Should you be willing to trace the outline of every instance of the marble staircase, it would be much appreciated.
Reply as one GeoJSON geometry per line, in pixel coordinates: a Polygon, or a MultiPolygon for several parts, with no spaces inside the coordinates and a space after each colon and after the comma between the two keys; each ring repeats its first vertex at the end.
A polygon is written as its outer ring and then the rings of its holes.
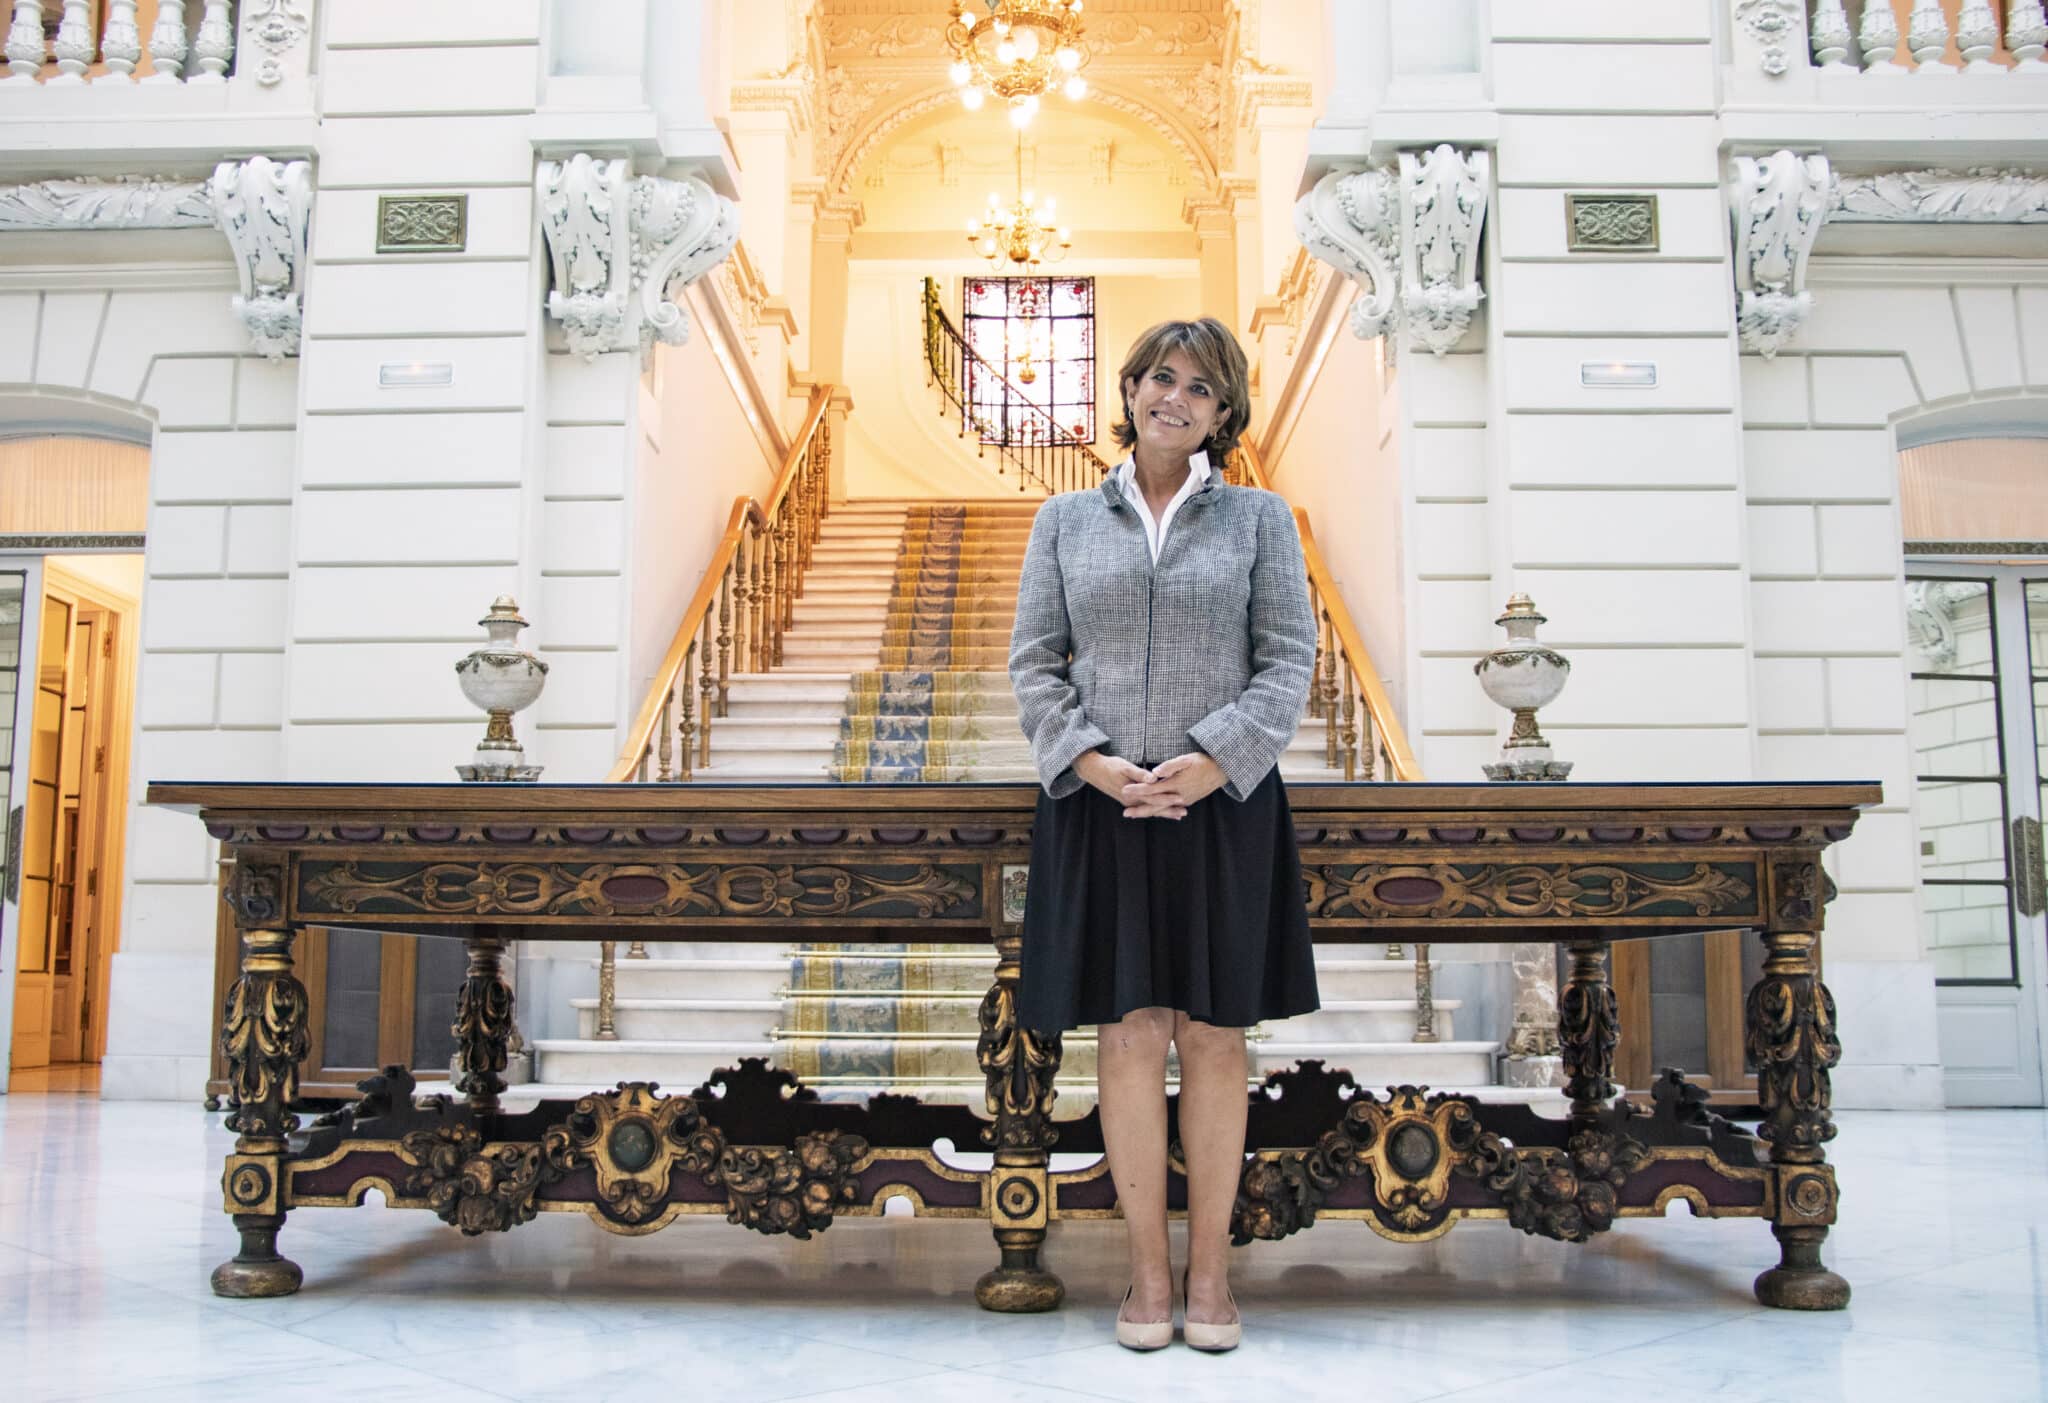
{"type": "MultiPolygon", "coordinates": [[[[692,778],[720,783],[910,779],[1036,780],[1005,671],[1017,577],[1036,501],[974,503],[964,515],[922,502],[867,500],[836,504],[825,519],[778,668],[731,677],[728,712],[711,723],[710,760],[692,778]]],[[[577,1037],[535,1040],[535,1076],[551,1093],[643,1078],[687,1088],[741,1056],[768,1056],[829,1097],[859,1097],[887,1089],[980,1104],[983,1082],[975,1061],[978,1004],[993,977],[994,956],[985,946],[807,946],[790,949],[705,942],[650,944],[649,958],[617,960],[613,1040],[596,1039],[597,998],[574,997],[577,1037]]],[[[1319,950],[1322,1010],[1253,1031],[1254,1060],[1260,1073],[1312,1056],[1351,1069],[1368,1088],[1407,1082],[1461,1090],[1490,1085],[1496,1042],[1457,1038],[1458,1000],[1435,1001],[1435,1042],[1413,1042],[1417,1019],[1413,960],[1379,958],[1381,945],[1319,950]]],[[[1327,764],[1324,723],[1307,716],[1280,764],[1291,783],[1342,777],[1327,764]]],[[[1069,1035],[1061,1081],[1063,1114],[1081,1114],[1093,1101],[1092,1029],[1069,1035]]]]}

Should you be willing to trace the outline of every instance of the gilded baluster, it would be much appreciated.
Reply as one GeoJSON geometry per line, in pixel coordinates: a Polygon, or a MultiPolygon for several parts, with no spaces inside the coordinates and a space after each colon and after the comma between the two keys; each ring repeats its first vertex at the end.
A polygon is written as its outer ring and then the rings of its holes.
{"type": "Polygon", "coordinates": [[[1566,1089],[1573,1119],[1592,1119],[1612,1101],[1617,1089],[1612,1078],[1619,1028],[1617,1000],[1608,978],[1608,943],[1598,939],[1580,939],[1567,942],[1572,964],[1559,1001],[1559,1037],[1566,1076],[1566,1089]]]}
{"type": "Polygon", "coordinates": [[[594,1039],[606,1041],[618,1040],[615,1025],[616,991],[616,941],[606,940],[600,942],[597,1005],[595,1013],[594,1039]]]}
{"type": "Polygon", "coordinates": [[[290,1107],[299,1094],[299,1067],[309,1048],[307,991],[293,973],[292,947],[296,932],[282,924],[288,877],[285,861],[271,854],[240,852],[222,895],[234,912],[242,946],[241,968],[224,1006],[220,1034],[232,1108],[225,1124],[238,1135],[223,1170],[224,1210],[232,1216],[240,1238],[236,1257],[214,1269],[211,1287],[217,1295],[240,1298],[291,1295],[303,1280],[299,1266],[277,1254],[276,1238],[285,1221],[286,1136],[300,1123],[290,1107]]]}
{"type": "Polygon", "coordinates": [[[1433,972],[1430,959],[1430,945],[1426,942],[1418,942],[1415,947],[1415,988],[1417,1012],[1417,1021],[1412,1041],[1416,1043],[1433,1043],[1439,1040],[1436,1029],[1433,989],[1433,972]]]}
{"type": "Polygon", "coordinates": [[[995,1120],[981,1135],[995,1150],[989,1203],[1001,1264],[977,1280],[976,1297],[982,1308],[1015,1314],[1056,1309],[1065,1294],[1060,1278],[1043,1268],[1039,1259],[1049,1220],[1049,1149],[1058,1137],[1052,1123],[1056,1077],[1062,1057],[1062,1037],[1022,1027],[1016,1017],[1022,931],[1014,924],[998,928],[996,979],[980,1005],[977,1059],[986,1079],[985,1104],[995,1120]]]}
{"type": "Polygon", "coordinates": [[[699,648],[699,693],[701,718],[698,736],[698,769],[708,767],[710,760],[710,742],[711,722],[720,682],[711,667],[714,620],[708,607],[703,617],[699,648]]]}
{"type": "Polygon", "coordinates": [[[644,960],[649,958],[649,953],[644,940],[635,939],[629,942],[625,957],[630,960],[644,960]]]}
{"type": "Polygon", "coordinates": [[[729,692],[731,668],[732,620],[732,608],[735,585],[735,561],[728,563],[722,574],[719,595],[717,644],[718,652],[717,693],[717,711],[720,716],[729,715],[729,692]]]}
{"type": "Polygon", "coordinates": [[[658,731],[657,752],[658,760],[656,781],[665,784],[673,779],[672,760],[672,738],[670,729],[672,718],[673,692],[663,700],[658,731]]]}
{"type": "Polygon", "coordinates": [[[458,995],[453,1031],[461,1069],[455,1088],[466,1095],[470,1108],[480,1116],[495,1114],[499,1109],[499,1095],[507,1084],[502,1074],[507,1066],[513,1019],[514,992],[500,974],[505,941],[492,935],[467,937],[468,967],[458,995]]]}
{"type": "Polygon", "coordinates": [[[1335,701],[1335,648],[1334,626],[1326,608],[1321,615],[1321,625],[1325,639],[1321,672],[1315,683],[1325,721],[1326,741],[1325,768],[1334,769],[1338,766],[1338,719],[1335,701]]]}
{"type": "MultiPolygon", "coordinates": [[[[1822,1265],[1819,1252],[1837,1212],[1838,1192],[1833,1169],[1826,1162],[1824,1145],[1835,1136],[1831,1107],[1831,1071],[1841,1057],[1834,999],[1819,977],[1813,956],[1816,930],[1768,930],[1761,935],[1767,953],[1763,971],[1747,996],[1745,1052],[1757,1071],[1758,1101],[1763,1115],[1756,1134],[1767,1143],[1778,1180],[1773,1231],[1780,1244],[1781,1262],[1755,1279],[1754,1291],[1761,1304],[1781,1309],[1842,1309],[1850,1298],[1848,1282],[1822,1265]]],[[[1817,864],[1774,865],[1773,885],[1780,897],[1780,917],[1818,926],[1820,876],[1817,864]],[[1787,911],[1786,893],[1806,902],[1804,910],[1787,911]]]]}
{"type": "Polygon", "coordinates": [[[1363,733],[1360,751],[1362,762],[1362,772],[1358,778],[1368,782],[1375,780],[1380,742],[1378,727],[1369,708],[1361,707],[1363,722],[1363,733]]]}
{"type": "Polygon", "coordinates": [[[766,646],[768,666],[779,667],[784,662],[783,633],[784,625],[783,600],[787,582],[787,532],[779,522],[769,527],[769,541],[772,549],[771,592],[768,602],[768,634],[766,646]]]}
{"type": "Polygon", "coordinates": [[[1355,676],[1353,670],[1354,660],[1346,657],[1341,668],[1342,686],[1342,712],[1341,735],[1344,772],[1347,781],[1356,778],[1357,747],[1357,728],[1355,710],[1355,676]]]}
{"type": "Polygon", "coordinates": [[[688,782],[692,773],[692,744],[695,732],[694,697],[690,682],[691,668],[697,654],[697,644],[694,638],[687,648],[680,672],[678,690],[681,701],[681,715],[679,726],[682,765],[679,779],[688,782]]]}
{"type": "Polygon", "coordinates": [[[782,549],[788,563],[782,598],[778,629],[778,662],[781,662],[781,636],[794,626],[794,604],[801,591],[798,526],[793,513],[785,513],[783,530],[784,534],[782,549]]]}

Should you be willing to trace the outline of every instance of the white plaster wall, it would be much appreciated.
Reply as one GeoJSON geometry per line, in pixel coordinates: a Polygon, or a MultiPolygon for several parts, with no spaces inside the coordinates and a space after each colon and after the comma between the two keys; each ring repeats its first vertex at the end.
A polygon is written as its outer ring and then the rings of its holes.
{"type": "MultiPolygon", "coordinates": [[[[235,280],[222,242],[218,264],[147,263],[118,270],[0,270],[0,389],[29,396],[39,419],[61,421],[86,399],[154,422],[122,927],[111,966],[103,1095],[197,1099],[203,1094],[212,1024],[215,844],[192,818],[140,805],[146,783],[159,779],[273,779],[281,777],[282,672],[286,642],[286,585],[297,374],[294,362],[275,366],[250,353],[248,334],[229,309],[235,280]]],[[[130,240],[130,252],[146,252],[160,240],[130,240]]]]}
{"type": "Polygon", "coordinates": [[[1982,403],[2014,419],[2042,415],[2048,372],[2048,265],[1997,260],[1937,261],[1823,256],[1811,269],[1814,313],[1792,348],[1772,361],[1746,355],[1742,362],[1743,449],[1752,550],[1747,574],[1754,627],[1758,778],[1874,778],[1884,786],[1884,803],[1862,818],[1853,837],[1830,853],[1829,869],[1842,893],[1830,908],[1826,974],[1849,1030],[1835,1084],[1838,1105],[1939,1106],[1942,1098],[1933,995],[1934,971],[1922,930],[1905,648],[1896,429],[1926,412],[1982,403]]]}

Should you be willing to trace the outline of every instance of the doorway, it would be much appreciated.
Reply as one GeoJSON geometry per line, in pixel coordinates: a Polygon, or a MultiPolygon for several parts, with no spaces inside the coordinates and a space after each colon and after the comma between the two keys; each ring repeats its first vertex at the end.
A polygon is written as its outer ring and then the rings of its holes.
{"type": "Polygon", "coordinates": [[[1913,562],[1908,565],[1906,608],[1911,670],[1909,721],[1915,756],[1924,939],[1936,971],[1938,1028],[1947,1103],[1953,1106],[2038,1106],[2044,1104],[2041,1048],[2044,917],[2041,827],[2044,770],[2042,708],[2048,707],[2048,566],[1913,562]]]}
{"type": "MultiPolygon", "coordinates": [[[[15,976],[11,1006],[10,1071],[62,1070],[96,1065],[104,1050],[108,970],[119,928],[141,557],[137,556],[46,557],[0,573],[0,660],[11,664],[6,778],[8,791],[4,916],[15,976]]],[[[40,1078],[56,1084],[78,1081],[75,1075],[40,1078]]]]}

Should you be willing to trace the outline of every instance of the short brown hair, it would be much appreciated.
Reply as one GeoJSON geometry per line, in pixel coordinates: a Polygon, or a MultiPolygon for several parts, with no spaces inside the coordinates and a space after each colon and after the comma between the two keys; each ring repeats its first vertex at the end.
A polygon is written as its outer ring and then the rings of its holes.
{"type": "Polygon", "coordinates": [[[1131,420],[1129,383],[1153,371],[1175,350],[1185,352],[1219,395],[1224,412],[1205,447],[1218,469],[1250,425],[1249,372],[1246,355],[1230,330],[1215,318],[1205,317],[1192,321],[1166,321],[1149,328],[1133,343],[1118,374],[1118,385],[1124,413],[1111,432],[1119,447],[1129,451],[1135,445],[1138,430],[1131,420]]]}

